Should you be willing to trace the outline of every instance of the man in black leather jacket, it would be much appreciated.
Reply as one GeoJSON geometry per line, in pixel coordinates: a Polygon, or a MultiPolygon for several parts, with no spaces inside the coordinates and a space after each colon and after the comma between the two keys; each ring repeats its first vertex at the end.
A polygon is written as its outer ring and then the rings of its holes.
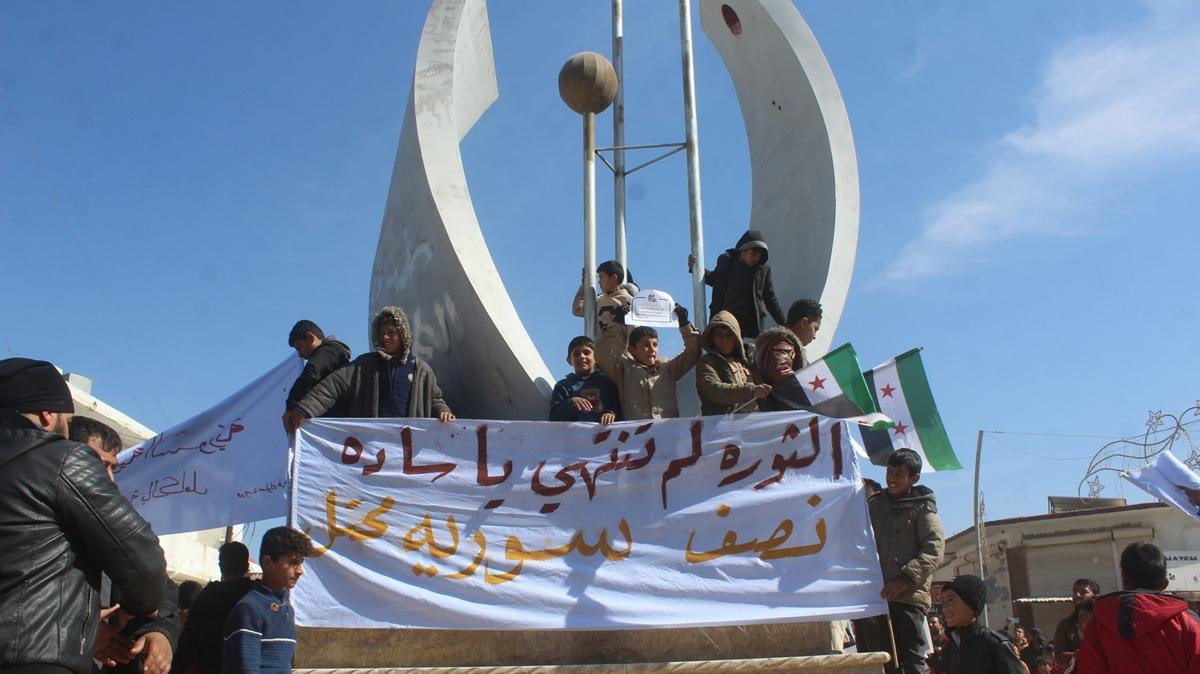
{"type": "MultiPolygon", "coordinates": [[[[123,611],[102,610],[102,614],[112,614],[99,622],[93,657],[103,665],[104,674],[168,674],[180,631],[178,589],[175,583],[168,577],[163,589],[156,616],[152,618],[133,618],[123,611]]],[[[106,468],[106,474],[115,482],[112,469],[123,446],[120,436],[115,430],[98,420],[76,415],[69,420],[70,440],[85,444],[93,450],[106,468]]],[[[105,581],[101,582],[101,605],[105,610],[121,604],[120,592],[113,587],[105,597],[105,581]]]]}
{"type": "Polygon", "coordinates": [[[122,608],[134,616],[150,616],[156,611],[167,575],[164,555],[151,528],[117,490],[95,453],[88,446],[65,439],[74,409],[68,386],[52,364],[23,358],[0,360],[0,672],[7,674],[87,673],[92,669],[91,657],[98,624],[100,573],[107,573],[123,596],[122,608]]]}

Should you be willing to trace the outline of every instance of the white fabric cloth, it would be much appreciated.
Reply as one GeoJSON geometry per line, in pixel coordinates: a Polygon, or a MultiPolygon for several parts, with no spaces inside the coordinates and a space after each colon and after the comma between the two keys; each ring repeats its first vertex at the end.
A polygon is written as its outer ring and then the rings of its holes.
{"type": "Polygon", "coordinates": [[[298,624],[321,627],[491,629],[606,629],[691,626],[853,618],[885,613],[881,577],[857,462],[845,422],[797,411],[727,417],[627,422],[605,428],[584,423],[416,420],[312,420],[296,434],[291,523],[311,535],[321,554],[311,559],[293,595],[298,624]]]}

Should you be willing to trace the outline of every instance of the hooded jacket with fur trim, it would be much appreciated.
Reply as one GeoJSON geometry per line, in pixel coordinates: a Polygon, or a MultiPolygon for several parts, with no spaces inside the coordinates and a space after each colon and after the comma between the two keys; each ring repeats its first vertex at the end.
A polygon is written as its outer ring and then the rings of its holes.
{"type": "MultiPolygon", "coordinates": [[[[328,376],[315,386],[295,407],[310,418],[323,416],[336,405],[341,404],[347,417],[375,418],[379,416],[380,404],[380,374],[394,358],[404,363],[410,357],[413,339],[405,313],[397,307],[384,307],[372,322],[372,338],[375,351],[358,356],[348,365],[328,376]],[[392,355],[384,351],[378,343],[379,329],[386,319],[399,329],[402,344],[399,353],[392,355]]],[[[450,412],[432,369],[422,360],[411,355],[415,365],[405,418],[435,417],[444,412],[450,412]]]]}

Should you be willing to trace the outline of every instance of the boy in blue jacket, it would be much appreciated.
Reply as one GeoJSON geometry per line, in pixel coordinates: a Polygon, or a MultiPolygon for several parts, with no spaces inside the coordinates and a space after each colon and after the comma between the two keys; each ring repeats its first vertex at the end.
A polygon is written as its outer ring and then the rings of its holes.
{"type": "Polygon", "coordinates": [[[585,336],[578,336],[569,343],[567,361],[575,370],[555,384],[552,396],[549,421],[576,421],[597,422],[606,425],[618,419],[621,408],[617,389],[613,381],[596,367],[594,341],[585,336]]]}
{"type": "Polygon", "coordinates": [[[260,562],[263,571],[261,581],[254,584],[236,605],[225,622],[223,669],[225,674],[291,674],[296,644],[295,618],[289,599],[289,591],[303,574],[304,559],[311,555],[311,542],[305,534],[287,527],[275,527],[264,534],[260,550],[260,562]]]}

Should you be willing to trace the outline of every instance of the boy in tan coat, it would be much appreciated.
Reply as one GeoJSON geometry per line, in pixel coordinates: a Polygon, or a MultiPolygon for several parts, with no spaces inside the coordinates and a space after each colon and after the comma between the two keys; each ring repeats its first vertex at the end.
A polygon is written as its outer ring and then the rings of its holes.
{"type": "MultiPolygon", "coordinates": [[[[597,280],[602,293],[596,296],[597,322],[597,331],[612,320],[612,314],[604,310],[608,307],[610,311],[630,303],[633,297],[629,288],[636,292],[637,288],[632,285],[632,274],[629,275],[630,284],[625,284],[626,271],[620,263],[614,260],[608,260],[597,267],[597,280]]],[[[573,316],[585,317],[585,292],[595,293],[594,289],[581,285],[573,300],[572,309],[573,316]]],[[[586,278],[587,269],[584,273],[586,278]]]]}
{"type": "Polygon", "coordinates": [[[699,331],[689,323],[687,309],[676,303],[674,311],[678,319],[685,347],[684,351],[668,361],[658,361],[658,334],[652,327],[638,326],[629,331],[627,341],[624,317],[628,310],[627,305],[605,311],[613,315],[612,321],[602,325],[601,335],[596,344],[596,358],[602,369],[616,384],[620,394],[623,420],[674,418],[679,416],[675,383],[694,367],[700,356],[699,331]]]}
{"type": "Polygon", "coordinates": [[[701,344],[707,353],[700,359],[697,372],[696,385],[701,404],[701,414],[706,416],[728,414],[735,412],[746,413],[758,411],[757,400],[768,396],[772,389],[770,384],[759,384],[747,358],[737,319],[728,311],[719,311],[711,320],[701,336],[701,344]]]}

